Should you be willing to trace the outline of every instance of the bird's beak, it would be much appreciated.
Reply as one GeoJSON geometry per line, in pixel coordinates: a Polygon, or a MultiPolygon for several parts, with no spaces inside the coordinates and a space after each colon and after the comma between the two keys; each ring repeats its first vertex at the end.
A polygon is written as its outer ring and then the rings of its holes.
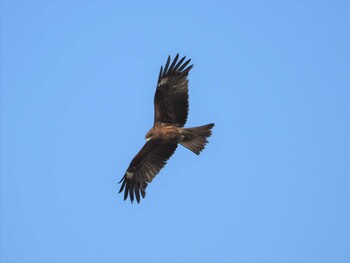
{"type": "Polygon", "coordinates": [[[148,137],[147,139],[146,137],[146,142],[148,142],[151,138],[152,137],[148,137]]]}

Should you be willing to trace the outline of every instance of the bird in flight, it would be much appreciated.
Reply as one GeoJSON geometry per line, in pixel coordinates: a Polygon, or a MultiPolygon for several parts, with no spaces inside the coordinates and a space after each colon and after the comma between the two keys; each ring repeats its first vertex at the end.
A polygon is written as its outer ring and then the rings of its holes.
{"type": "Polygon", "coordinates": [[[211,130],[214,126],[214,123],[196,127],[188,128],[184,128],[188,115],[189,106],[188,83],[188,75],[193,66],[189,64],[191,60],[185,61],[186,57],[180,58],[178,53],[170,65],[171,59],[169,55],[164,68],[161,66],[154,99],[154,125],[148,132],[145,137],[146,143],[133,159],[130,164],[125,174],[119,183],[122,183],[119,193],[124,190],[124,201],[129,197],[132,203],[135,197],[139,204],[141,195],[145,199],[147,186],[165,165],[167,161],[174,153],[179,143],[193,152],[198,155],[204,148],[207,142],[207,138],[211,136],[211,130]]]}

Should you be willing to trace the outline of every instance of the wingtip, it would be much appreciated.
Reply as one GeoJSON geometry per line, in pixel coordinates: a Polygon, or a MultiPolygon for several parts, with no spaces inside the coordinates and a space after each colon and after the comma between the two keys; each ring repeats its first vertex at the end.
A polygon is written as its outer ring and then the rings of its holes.
{"type": "Polygon", "coordinates": [[[125,174],[120,181],[117,183],[120,184],[125,178],[125,174]]]}
{"type": "Polygon", "coordinates": [[[134,189],[135,191],[134,187],[132,187],[129,192],[131,202],[133,203],[134,199],[134,189]]]}
{"type": "Polygon", "coordinates": [[[123,198],[125,202],[129,197],[131,203],[133,203],[135,200],[136,198],[137,203],[140,203],[141,199],[141,195],[143,199],[144,197],[145,199],[146,194],[145,190],[141,188],[134,188],[134,186],[132,185],[127,184],[127,183],[124,176],[119,182],[120,184],[122,181],[122,184],[118,193],[122,193],[124,189],[124,194],[123,198]]]}
{"type": "Polygon", "coordinates": [[[126,183],[124,179],[125,179],[125,175],[118,184],[120,184],[123,180],[123,182],[118,193],[121,193],[124,189],[126,183]]]}
{"type": "Polygon", "coordinates": [[[169,54],[167,61],[166,60],[166,64],[164,68],[164,74],[166,74],[167,73],[171,58],[169,54]]]}
{"type": "Polygon", "coordinates": [[[161,66],[159,74],[158,81],[159,82],[163,73],[163,66],[161,66]]]}

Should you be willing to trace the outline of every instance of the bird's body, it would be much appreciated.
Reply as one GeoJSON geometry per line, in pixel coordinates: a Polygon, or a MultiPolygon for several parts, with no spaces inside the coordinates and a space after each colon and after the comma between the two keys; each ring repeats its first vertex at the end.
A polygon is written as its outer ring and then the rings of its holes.
{"type": "Polygon", "coordinates": [[[170,142],[178,143],[181,139],[182,129],[171,124],[163,123],[158,124],[158,123],[153,127],[152,127],[148,133],[146,135],[146,140],[150,140],[148,139],[152,138],[152,140],[157,141],[160,143],[172,143],[170,142]]]}
{"type": "Polygon", "coordinates": [[[204,148],[207,142],[207,138],[211,136],[211,130],[214,124],[210,124],[191,128],[184,128],[187,119],[188,111],[188,74],[193,65],[186,67],[191,60],[187,60],[184,64],[185,56],[178,62],[178,53],[170,66],[170,56],[169,56],[163,72],[163,66],[160,70],[156,92],[154,100],[155,109],[154,124],[146,135],[146,143],[143,147],[131,162],[124,176],[120,182],[122,183],[119,193],[125,189],[124,196],[125,201],[129,195],[132,203],[136,196],[137,202],[140,202],[140,194],[144,199],[146,186],[160,171],[175,151],[179,143],[193,152],[198,155],[204,148]]]}

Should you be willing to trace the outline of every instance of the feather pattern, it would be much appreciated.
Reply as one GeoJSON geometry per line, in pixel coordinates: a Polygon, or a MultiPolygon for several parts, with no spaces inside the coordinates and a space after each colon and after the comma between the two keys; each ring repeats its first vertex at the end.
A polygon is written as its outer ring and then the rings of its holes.
{"type": "Polygon", "coordinates": [[[188,66],[191,60],[190,59],[183,63],[186,57],[183,57],[178,63],[179,54],[177,54],[170,66],[171,59],[169,55],[163,71],[163,67],[161,67],[159,75],[157,87],[154,99],[155,113],[154,126],[158,123],[163,123],[174,124],[179,127],[183,127],[187,120],[189,106],[188,85],[188,81],[187,77],[190,70],[192,69],[193,65],[188,66]]]}
{"type": "Polygon", "coordinates": [[[138,203],[140,202],[140,192],[143,199],[147,193],[145,191],[147,186],[159,172],[163,168],[167,161],[173,154],[177,148],[177,144],[158,144],[152,140],[147,142],[131,162],[124,176],[119,183],[122,183],[119,193],[125,189],[124,196],[124,200],[127,200],[128,194],[132,203],[135,197],[138,203]]]}

